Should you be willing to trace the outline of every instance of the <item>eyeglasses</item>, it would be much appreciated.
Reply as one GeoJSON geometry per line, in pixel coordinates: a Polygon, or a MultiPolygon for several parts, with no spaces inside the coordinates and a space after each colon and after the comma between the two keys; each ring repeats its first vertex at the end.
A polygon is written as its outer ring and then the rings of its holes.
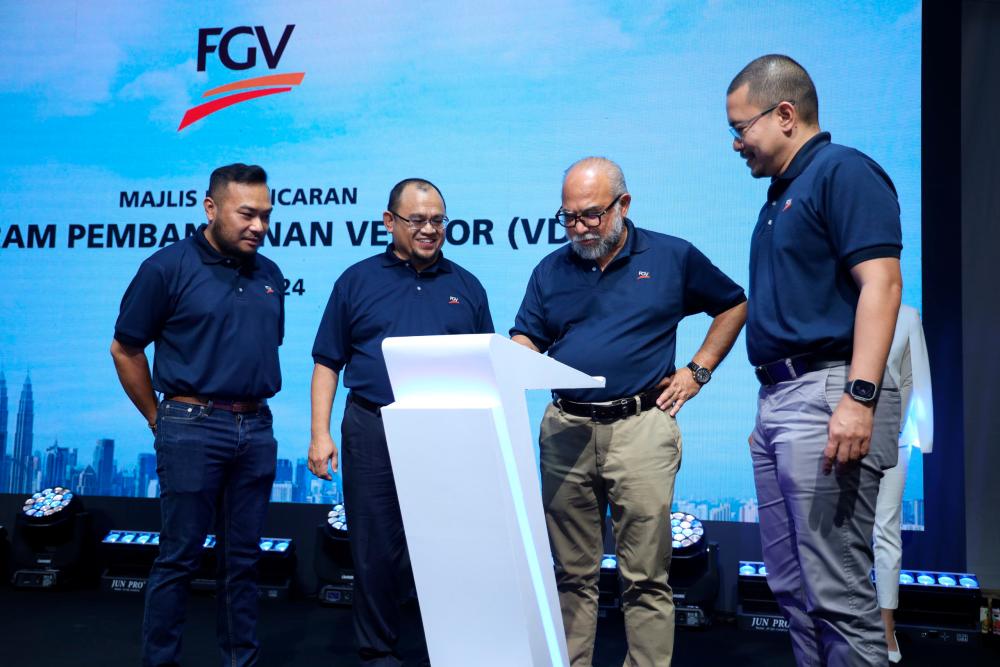
{"type": "Polygon", "coordinates": [[[755,122],[780,106],[781,102],[779,102],[749,119],[732,125],[728,129],[734,139],[742,142],[745,132],[750,129],[755,122]]]}
{"type": "Polygon", "coordinates": [[[561,208],[556,212],[555,217],[560,224],[567,228],[573,228],[580,220],[588,228],[594,228],[599,226],[602,221],[602,216],[613,208],[625,193],[621,193],[604,209],[599,211],[593,209],[579,213],[575,213],[561,208]]]}
{"type": "Polygon", "coordinates": [[[411,218],[407,218],[397,213],[390,211],[393,216],[405,222],[411,231],[416,231],[421,229],[429,223],[435,228],[443,228],[449,221],[448,216],[437,216],[430,218],[425,218],[421,216],[414,216],[411,218]]]}

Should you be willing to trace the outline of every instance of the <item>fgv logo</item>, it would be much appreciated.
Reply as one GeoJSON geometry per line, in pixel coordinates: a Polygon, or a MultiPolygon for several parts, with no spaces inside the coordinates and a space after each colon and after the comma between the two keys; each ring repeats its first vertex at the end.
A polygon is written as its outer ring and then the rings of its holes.
{"type": "MultiPolygon", "coordinates": [[[[268,69],[276,70],[296,25],[286,25],[277,43],[273,44],[263,26],[239,26],[226,31],[222,28],[203,28],[198,31],[197,60],[197,71],[205,71],[208,55],[215,53],[224,67],[231,70],[239,71],[251,69],[257,65],[258,48],[268,69]],[[245,45],[250,39],[254,45],[245,45]],[[221,36],[216,43],[215,38],[221,36]]],[[[236,104],[261,97],[287,92],[302,82],[305,72],[281,74],[273,74],[245,79],[214,88],[203,93],[204,98],[231,93],[188,109],[181,120],[178,131],[217,111],[236,104]]]]}

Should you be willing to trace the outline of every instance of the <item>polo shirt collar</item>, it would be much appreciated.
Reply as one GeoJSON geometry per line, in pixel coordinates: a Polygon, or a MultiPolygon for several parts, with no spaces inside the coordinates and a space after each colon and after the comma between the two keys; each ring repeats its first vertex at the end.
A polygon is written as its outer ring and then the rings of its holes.
{"type": "MultiPolygon", "coordinates": [[[[444,273],[452,272],[451,262],[444,256],[443,250],[440,250],[437,259],[434,263],[419,272],[429,274],[444,273]]],[[[409,262],[398,257],[394,252],[395,248],[394,243],[390,243],[387,247],[381,261],[384,267],[397,266],[407,266],[409,262]]]]}
{"type": "Polygon", "coordinates": [[[210,244],[205,235],[207,224],[202,224],[198,229],[194,235],[194,244],[197,249],[202,262],[206,264],[223,264],[229,266],[236,266],[252,270],[256,268],[256,255],[248,259],[242,260],[226,256],[220,253],[210,244]]]}
{"type": "MultiPolygon", "coordinates": [[[[624,246],[615,257],[611,264],[627,258],[632,255],[646,251],[649,247],[648,242],[637,229],[632,221],[626,217],[624,223],[627,234],[626,242],[624,246]]],[[[596,261],[581,258],[572,248],[571,243],[567,245],[567,259],[588,268],[596,263],[596,261]]]]}
{"type": "Polygon", "coordinates": [[[779,181],[789,181],[793,180],[803,172],[809,165],[821,149],[831,143],[831,136],[829,132],[819,132],[804,144],[800,148],[784,173],[771,179],[773,184],[779,181]]]}

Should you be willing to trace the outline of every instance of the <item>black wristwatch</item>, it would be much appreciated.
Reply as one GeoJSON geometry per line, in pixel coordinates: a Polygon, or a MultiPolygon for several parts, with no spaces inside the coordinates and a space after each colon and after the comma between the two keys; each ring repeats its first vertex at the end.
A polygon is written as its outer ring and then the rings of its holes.
{"type": "Polygon", "coordinates": [[[709,369],[699,365],[692,361],[687,364],[687,368],[693,373],[695,381],[700,385],[706,385],[711,379],[712,373],[709,369]]]}
{"type": "Polygon", "coordinates": [[[846,383],[844,391],[855,400],[866,405],[872,405],[877,397],[879,387],[874,383],[860,379],[855,379],[846,383]]]}

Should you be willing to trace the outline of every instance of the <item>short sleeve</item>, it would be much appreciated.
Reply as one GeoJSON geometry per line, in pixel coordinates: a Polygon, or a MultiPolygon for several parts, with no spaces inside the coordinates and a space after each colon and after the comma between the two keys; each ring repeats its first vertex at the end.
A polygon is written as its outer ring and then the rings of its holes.
{"type": "Polygon", "coordinates": [[[703,312],[713,317],[745,301],[746,297],[743,289],[718,268],[702,253],[695,246],[690,245],[685,259],[684,310],[685,316],[703,312]]]}
{"type": "Polygon", "coordinates": [[[335,283],[315,338],[312,354],[315,363],[326,366],[338,374],[349,361],[351,346],[349,312],[348,314],[347,289],[342,279],[335,283]]]}
{"type": "Polygon", "coordinates": [[[902,246],[900,211],[896,191],[889,177],[877,164],[859,153],[845,158],[831,171],[824,198],[825,218],[828,222],[830,236],[839,260],[849,269],[866,260],[880,258],[900,258],[902,246]]]}
{"type": "Polygon", "coordinates": [[[121,301],[119,315],[115,325],[114,338],[123,344],[131,347],[143,349],[157,338],[168,318],[172,306],[165,271],[160,265],[148,260],[142,264],[126,291],[121,301]]]}
{"type": "Polygon", "coordinates": [[[535,268],[529,280],[523,300],[516,316],[514,325],[509,332],[509,336],[523,335],[530,339],[537,349],[543,352],[552,344],[552,340],[546,331],[543,304],[540,292],[539,277],[539,267],[535,268]]]}
{"type": "Polygon", "coordinates": [[[491,334],[495,332],[494,324],[491,313],[487,293],[480,283],[479,287],[480,291],[480,297],[481,301],[477,310],[476,319],[476,332],[479,333],[491,334]]]}

